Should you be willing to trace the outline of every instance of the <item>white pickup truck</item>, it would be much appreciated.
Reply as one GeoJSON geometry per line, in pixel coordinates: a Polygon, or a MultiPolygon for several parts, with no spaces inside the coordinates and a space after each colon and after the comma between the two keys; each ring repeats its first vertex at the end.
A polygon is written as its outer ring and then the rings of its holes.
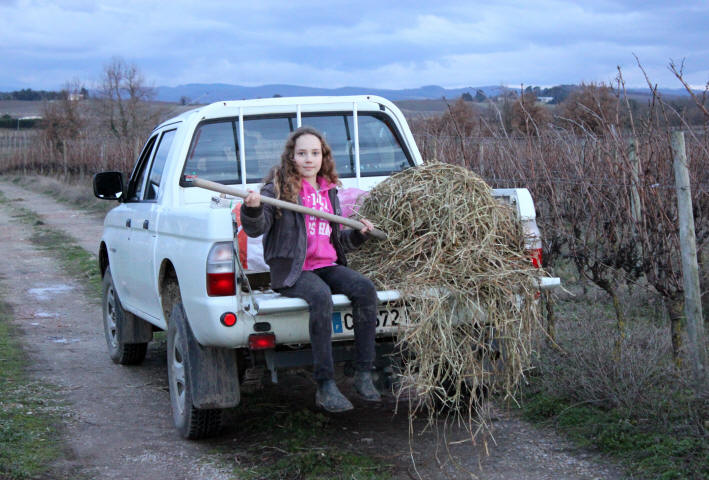
{"type": "MultiPolygon", "coordinates": [[[[118,364],[138,364],[143,360],[155,330],[167,330],[167,346],[169,389],[175,425],[184,438],[199,438],[215,434],[221,427],[222,410],[240,403],[240,383],[247,368],[268,367],[275,382],[278,369],[310,365],[307,304],[303,300],[283,297],[270,290],[268,273],[258,261],[246,262],[248,243],[239,241],[231,207],[232,199],[219,198],[214,192],[191,185],[195,177],[224,184],[256,189],[270,167],[279,160],[287,135],[302,124],[313,126],[324,133],[332,149],[343,188],[367,190],[394,173],[423,163],[404,116],[394,104],[377,96],[351,96],[347,97],[300,97],[218,102],[189,111],[158,125],[149,137],[127,182],[119,172],[101,172],[94,177],[94,193],[98,198],[118,200],[119,204],[107,214],[99,251],[99,264],[103,279],[103,321],[110,357],[118,364]]],[[[391,352],[398,323],[405,321],[398,291],[379,291],[381,306],[377,332],[377,358],[391,352]]],[[[349,362],[353,355],[353,334],[349,300],[344,295],[333,295],[333,355],[336,362],[349,362]]],[[[527,232],[533,235],[530,255],[538,263],[541,251],[532,198],[526,189],[495,190],[494,194],[514,205],[527,232]]]]}

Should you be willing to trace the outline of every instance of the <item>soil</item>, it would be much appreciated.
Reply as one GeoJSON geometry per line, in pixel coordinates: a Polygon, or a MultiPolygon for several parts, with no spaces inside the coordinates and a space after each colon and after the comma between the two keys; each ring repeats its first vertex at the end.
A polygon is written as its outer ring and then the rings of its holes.
{"type": "MultiPolygon", "coordinates": [[[[231,413],[223,434],[212,440],[194,442],[182,440],[173,428],[167,383],[165,340],[151,342],[145,362],[136,368],[112,364],[106,349],[101,320],[100,301],[74,279],[67,276],[53,258],[30,242],[31,228],[12,219],[12,209],[0,205],[0,241],[4,250],[0,258],[0,290],[5,301],[11,305],[29,360],[29,368],[34,378],[57,386],[68,410],[63,424],[58,427],[65,442],[64,456],[54,467],[51,478],[235,479],[233,469],[254,458],[254,439],[269,448],[269,434],[276,440],[279,428],[254,436],[252,429],[242,428],[246,420],[239,408],[274,408],[281,412],[315,411],[314,386],[307,371],[294,371],[279,376],[279,382],[243,395],[242,406],[231,413]]],[[[464,429],[449,429],[444,440],[433,431],[421,432],[424,423],[416,423],[411,450],[405,401],[398,404],[391,396],[379,405],[356,400],[348,378],[340,377],[337,381],[356,407],[353,412],[326,416],[321,436],[341,448],[377,457],[392,465],[392,478],[447,478],[521,479],[624,479],[621,468],[598,453],[578,448],[549,429],[527,423],[501,408],[494,415],[494,443],[472,445],[464,429]],[[417,460],[414,467],[410,451],[417,460]]],[[[102,218],[58,203],[50,198],[0,180],[0,191],[15,204],[38,212],[44,222],[71,235],[82,247],[95,254],[102,231],[102,218]]]]}

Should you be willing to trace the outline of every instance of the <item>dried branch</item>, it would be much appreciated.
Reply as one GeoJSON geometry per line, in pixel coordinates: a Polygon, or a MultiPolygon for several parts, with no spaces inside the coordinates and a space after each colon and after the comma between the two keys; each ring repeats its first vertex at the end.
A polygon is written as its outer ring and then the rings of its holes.
{"type": "Polygon", "coordinates": [[[693,90],[683,77],[684,59],[683,59],[679,68],[679,70],[673,60],[670,61],[668,68],[682,84],[687,91],[688,92],[698,108],[702,111],[708,121],[709,121],[709,111],[704,104],[706,100],[706,94],[709,89],[709,82],[708,82],[702,99],[699,99],[696,95],[693,90]]]}

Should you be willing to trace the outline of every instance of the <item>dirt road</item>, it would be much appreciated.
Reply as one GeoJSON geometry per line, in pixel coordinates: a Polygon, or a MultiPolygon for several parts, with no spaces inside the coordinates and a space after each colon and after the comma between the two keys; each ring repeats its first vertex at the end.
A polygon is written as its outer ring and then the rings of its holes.
{"type": "MultiPolygon", "coordinates": [[[[55,478],[85,478],[216,479],[239,478],[237,472],[261,458],[254,454],[254,437],[269,449],[269,438],[285,434],[283,422],[275,422],[254,436],[252,417],[235,412],[223,436],[206,442],[188,442],[179,438],[172,425],[167,386],[164,340],[151,343],[146,362],[140,367],[124,367],[113,364],[107,354],[102,328],[99,301],[60,269],[56,261],[29,240],[33,228],[12,219],[13,204],[32,209],[48,224],[71,235],[82,247],[95,254],[102,227],[102,218],[87,214],[0,180],[0,189],[12,204],[0,206],[0,289],[6,302],[12,305],[29,356],[32,376],[58,386],[70,410],[62,432],[68,454],[56,466],[55,478]]],[[[482,446],[472,446],[461,430],[448,433],[452,457],[465,469],[484,479],[623,479],[621,471],[609,461],[593,453],[578,449],[552,432],[533,426],[503,412],[495,420],[495,445],[491,445],[487,457],[482,446]]],[[[375,407],[355,402],[355,411],[337,416],[315,416],[314,387],[307,374],[297,372],[283,377],[278,384],[244,396],[242,408],[288,417],[292,412],[302,418],[320,418],[319,435],[344,449],[387,460],[394,478],[415,478],[409,454],[408,422],[404,413],[394,414],[394,400],[375,407]]],[[[452,467],[444,452],[438,455],[445,464],[441,469],[436,458],[437,437],[431,432],[415,436],[413,449],[417,454],[417,469],[422,478],[470,478],[470,474],[452,467]]],[[[345,393],[352,393],[345,379],[345,393]]]]}

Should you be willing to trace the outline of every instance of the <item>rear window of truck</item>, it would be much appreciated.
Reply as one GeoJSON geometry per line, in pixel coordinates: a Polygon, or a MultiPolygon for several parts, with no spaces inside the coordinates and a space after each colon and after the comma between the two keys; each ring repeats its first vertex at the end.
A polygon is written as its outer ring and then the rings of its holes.
{"type": "MultiPolygon", "coordinates": [[[[237,118],[203,121],[194,133],[183,174],[189,177],[197,177],[225,184],[242,184],[240,162],[239,123],[237,118]]],[[[362,112],[358,115],[360,162],[360,176],[382,176],[389,175],[414,165],[411,155],[404,147],[390,119],[384,114],[362,112]]],[[[244,117],[244,153],[246,169],[246,183],[260,183],[273,165],[278,164],[287,137],[297,126],[295,115],[261,117],[244,117]]],[[[339,176],[343,178],[356,176],[353,114],[349,113],[303,114],[300,121],[303,126],[311,126],[322,132],[332,150],[339,176]]]]}

